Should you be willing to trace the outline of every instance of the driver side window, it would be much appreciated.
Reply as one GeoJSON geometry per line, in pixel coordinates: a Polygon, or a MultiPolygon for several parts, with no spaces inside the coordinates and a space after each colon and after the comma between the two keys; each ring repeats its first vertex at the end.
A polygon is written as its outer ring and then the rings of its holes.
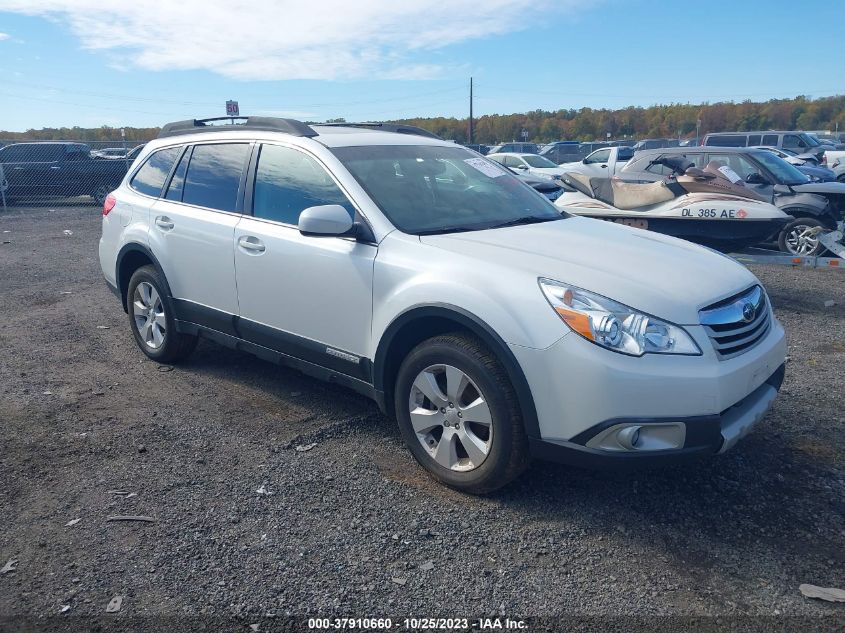
{"type": "Polygon", "coordinates": [[[759,173],[759,168],[742,155],[736,154],[710,154],[710,160],[719,162],[723,166],[728,166],[740,176],[744,181],[750,173],[759,173]]]}
{"type": "MultiPolygon", "coordinates": [[[[297,227],[301,212],[308,207],[333,204],[341,205],[348,211],[351,217],[355,217],[355,209],[324,168],[311,157],[297,150],[277,145],[263,145],[260,152],[255,179],[253,199],[253,217],[267,219],[297,227]]],[[[393,165],[386,165],[390,170],[393,165]]],[[[392,176],[396,178],[395,170],[392,176]]]]}
{"type": "Polygon", "coordinates": [[[585,161],[586,164],[593,164],[606,163],[609,159],[611,149],[603,149],[595,152],[588,157],[585,161]]]}
{"type": "Polygon", "coordinates": [[[802,149],[807,147],[803,140],[799,137],[795,135],[784,135],[783,147],[791,149],[802,149]]]}

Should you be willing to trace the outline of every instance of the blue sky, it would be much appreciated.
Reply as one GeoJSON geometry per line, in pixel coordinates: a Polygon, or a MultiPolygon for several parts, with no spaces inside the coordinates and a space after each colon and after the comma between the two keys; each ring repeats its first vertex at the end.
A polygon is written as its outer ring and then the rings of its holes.
{"type": "Polygon", "coordinates": [[[183,118],[223,115],[225,99],[238,99],[243,114],[281,115],[318,121],[341,116],[353,121],[423,116],[467,116],[469,77],[475,77],[475,115],[549,109],[754,99],[759,100],[803,94],[817,97],[843,93],[842,58],[834,53],[845,18],[845,4],[836,0],[710,0],[703,2],[640,0],[405,0],[402,4],[391,0],[315,0],[303,9],[301,1],[281,0],[266,8],[244,0],[201,0],[112,2],[108,8],[99,0],[0,0],[0,100],[4,105],[0,129],[16,131],[50,126],[152,126],[183,118]]]}

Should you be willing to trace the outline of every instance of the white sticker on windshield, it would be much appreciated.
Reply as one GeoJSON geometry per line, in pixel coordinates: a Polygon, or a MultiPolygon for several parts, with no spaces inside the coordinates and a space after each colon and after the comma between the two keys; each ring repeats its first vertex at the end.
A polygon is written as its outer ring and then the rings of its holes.
{"type": "Polygon", "coordinates": [[[493,178],[500,177],[506,173],[503,169],[490,161],[482,158],[472,158],[468,159],[465,159],[464,162],[487,176],[493,178]]]}
{"type": "Polygon", "coordinates": [[[733,169],[728,166],[723,166],[719,168],[720,172],[733,183],[736,183],[742,181],[742,179],[733,169]]]}

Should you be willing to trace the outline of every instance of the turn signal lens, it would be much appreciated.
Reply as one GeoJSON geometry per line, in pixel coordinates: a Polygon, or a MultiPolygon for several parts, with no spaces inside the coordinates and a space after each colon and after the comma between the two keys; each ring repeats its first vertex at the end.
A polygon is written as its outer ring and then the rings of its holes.
{"type": "Polygon", "coordinates": [[[556,281],[540,278],[539,283],[544,295],[560,318],[576,333],[597,345],[622,353],[635,356],[651,353],[691,355],[700,355],[701,351],[687,332],[682,328],[647,315],[600,295],[556,281]]]}
{"type": "Polygon", "coordinates": [[[104,202],[102,214],[104,217],[107,216],[116,204],[117,200],[113,194],[108,194],[104,202]]]}

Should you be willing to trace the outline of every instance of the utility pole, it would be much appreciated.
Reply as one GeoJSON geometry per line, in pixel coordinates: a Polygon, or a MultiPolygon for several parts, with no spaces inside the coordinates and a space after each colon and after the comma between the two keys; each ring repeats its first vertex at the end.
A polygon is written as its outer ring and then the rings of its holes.
{"type": "Polygon", "coordinates": [[[473,82],[473,78],[470,76],[469,111],[468,136],[468,144],[473,144],[473,82]]]}

